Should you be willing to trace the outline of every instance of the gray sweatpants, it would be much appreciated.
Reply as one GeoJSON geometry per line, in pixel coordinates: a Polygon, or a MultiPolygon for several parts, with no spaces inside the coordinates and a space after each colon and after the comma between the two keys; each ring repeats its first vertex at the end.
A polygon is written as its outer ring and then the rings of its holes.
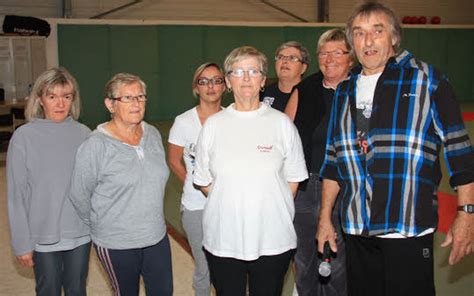
{"type": "Polygon", "coordinates": [[[195,268],[193,276],[193,286],[196,296],[210,296],[210,276],[207,261],[204,253],[202,244],[203,238],[202,218],[203,210],[190,211],[183,207],[182,216],[182,223],[188,239],[191,248],[195,263],[195,268]]]}

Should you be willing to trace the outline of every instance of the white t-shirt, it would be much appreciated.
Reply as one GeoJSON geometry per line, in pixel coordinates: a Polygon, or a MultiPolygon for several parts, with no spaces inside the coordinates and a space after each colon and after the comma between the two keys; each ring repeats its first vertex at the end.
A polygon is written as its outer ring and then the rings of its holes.
{"type": "Polygon", "coordinates": [[[360,74],[357,80],[356,93],[356,108],[363,110],[363,114],[366,118],[370,118],[372,109],[374,94],[377,82],[382,73],[382,72],[371,75],[364,75],[360,74]]]}
{"type": "Polygon", "coordinates": [[[203,210],[207,200],[200,190],[194,189],[192,174],[194,170],[195,162],[195,148],[198,137],[202,127],[199,118],[196,107],[195,107],[187,111],[176,117],[173,125],[170,130],[168,142],[181,147],[184,147],[183,158],[187,172],[183,189],[181,204],[188,210],[203,210]]]}
{"type": "Polygon", "coordinates": [[[254,111],[242,112],[235,110],[233,104],[224,110],[208,118],[201,132],[196,149],[196,165],[194,173],[194,183],[201,186],[212,184],[203,216],[203,229],[204,233],[203,244],[207,251],[216,256],[237,258],[243,260],[254,260],[263,255],[277,255],[296,247],[296,234],[293,226],[294,202],[288,182],[301,182],[308,177],[300,138],[294,125],[286,115],[264,104],[254,111]]]}

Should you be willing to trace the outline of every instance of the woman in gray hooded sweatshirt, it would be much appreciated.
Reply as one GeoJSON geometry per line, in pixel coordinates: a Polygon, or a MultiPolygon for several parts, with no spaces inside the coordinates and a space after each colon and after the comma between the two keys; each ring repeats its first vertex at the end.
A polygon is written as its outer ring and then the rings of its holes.
{"type": "Polygon", "coordinates": [[[69,72],[62,68],[53,68],[42,73],[35,82],[28,100],[25,114],[28,122],[16,130],[10,142],[7,155],[7,182],[8,212],[13,250],[18,262],[24,266],[34,268],[37,295],[60,296],[62,287],[65,295],[86,295],[86,282],[90,249],[89,229],[81,220],[67,197],[77,149],[90,132],[89,128],[77,122],[80,110],[80,99],[76,81],[69,72]]]}
{"type": "Polygon", "coordinates": [[[163,210],[163,200],[165,187],[169,174],[161,137],[157,129],[143,121],[147,99],[145,83],[137,76],[125,73],[118,73],[105,86],[105,104],[111,115],[111,120],[98,126],[78,150],[72,181],[70,197],[80,216],[90,226],[92,239],[99,258],[109,277],[114,295],[138,295],[140,275],[143,277],[147,295],[172,295],[172,280],[170,248],[165,225],[163,210]]]}

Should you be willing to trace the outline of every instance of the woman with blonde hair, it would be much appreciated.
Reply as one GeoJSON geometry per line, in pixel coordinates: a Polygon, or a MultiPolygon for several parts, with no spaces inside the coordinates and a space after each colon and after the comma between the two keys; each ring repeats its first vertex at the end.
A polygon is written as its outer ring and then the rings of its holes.
{"type": "Polygon", "coordinates": [[[224,63],[226,85],[233,92],[234,104],[208,118],[202,129],[196,148],[196,165],[194,173],[194,182],[209,197],[203,214],[203,245],[209,265],[211,280],[219,296],[224,295],[246,295],[247,282],[251,295],[281,295],[284,277],[296,246],[296,236],[292,221],[294,213],[293,199],[298,183],[306,179],[307,175],[300,138],[294,125],[287,116],[259,101],[259,92],[264,85],[267,71],[267,61],[265,56],[254,47],[244,46],[235,49],[228,55],[224,63]]]}
{"type": "Polygon", "coordinates": [[[86,295],[86,282],[90,249],[89,229],[81,220],[67,197],[77,149],[90,132],[89,128],[77,122],[80,111],[80,98],[76,80],[65,68],[53,68],[42,73],[35,82],[28,100],[25,114],[28,122],[16,130],[10,142],[7,155],[7,182],[8,210],[13,251],[20,265],[34,268],[37,295],[60,296],[63,287],[65,295],[86,295]]]}
{"type": "Polygon", "coordinates": [[[197,68],[194,74],[192,85],[194,95],[199,98],[199,104],[193,108],[176,117],[173,125],[170,131],[168,142],[168,160],[170,168],[184,185],[181,202],[182,216],[182,224],[190,244],[195,263],[195,268],[193,278],[193,285],[196,296],[210,296],[210,285],[209,272],[205,255],[202,249],[202,215],[206,202],[206,198],[201,191],[194,188],[192,180],[192,175],[195,165],[195,146],[202,127],[208,117],[218,112],[222,109],[221,104],[222,96],[225,90],[225,81],[223,73],[219,66],[214,63],[204,63],[197,68]]]}
{"type": "Polygon", "coordinates": [[[318,267],[321,262],[317,251],[316,232],[322,197],[322,183],[319,172],[323,163],[327,138],[327,132],[334,93],[339,83],[348,78],[350,70],[354,62],[354,57],[345,33],[340,27],[325,31],[320,37],[317,44],[317,56],[320,71],[310,75],[296,85],[285,110],[286,115],[293,119],[302,140],[307,168],[310,174],[308,181],[300,184],[295,201],[295,218],[294,223],[298,239],[298,244],[295,256],[296,278],[296,285],[300,296],[312,295],[329,296],[347,296],[347,290],[345,255],[345,245],[339,221],[339,212],[340,202],[336,203],[332,219],[338,233],[337,240],[338,255],[333,254],[331,264],[331,277],[322,277],[318,272],[318,267]]]}

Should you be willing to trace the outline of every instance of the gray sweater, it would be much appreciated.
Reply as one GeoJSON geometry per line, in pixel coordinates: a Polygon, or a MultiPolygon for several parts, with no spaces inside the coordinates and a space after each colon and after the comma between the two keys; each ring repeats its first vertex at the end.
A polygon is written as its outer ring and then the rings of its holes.
{"type": "Polygon", "coordinates": [[[169,176],[169,170],[166,163],[164,150],[161,137],[157,129],[150,125],[142,122],[143,135],[139,146],[135,147],[124,143],[101,131],[100,125],[81,146],[78,151],[72,180],[70,198],[82,219],[90,225],[92,241],[102,247],[113,249],[121,249],[142,248],[156,244],[165,236],[166,230],[163,209],[163,201],[166,183],[169,176]]]}
{"type": "Polygon", "coordinates": [[[77,215],[71,203],[67,198],[71,176],[74,164],[74,159],[77,149],[90,132],[89,128],[68,117],[64,122],[57,123],[44,119],[35,119],[17,129],[10,142],[7,155],[7,184],[8,210],[13,250],[16,256],[22,255],[34,250],[36,244],[55,244],[62,238],[76,238],[89,234],[88,228],[77,215]]]}

